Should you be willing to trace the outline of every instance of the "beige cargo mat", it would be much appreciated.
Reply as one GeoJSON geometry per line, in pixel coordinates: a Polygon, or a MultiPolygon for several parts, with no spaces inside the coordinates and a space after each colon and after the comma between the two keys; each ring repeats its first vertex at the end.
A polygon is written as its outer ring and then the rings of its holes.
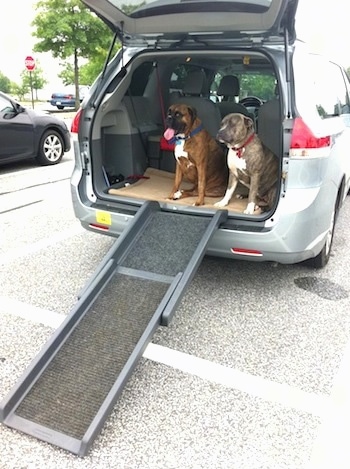
{"type": "MultiPolygon", "coordinates": [[[[174,173],[164,171],[153,168],[148,168],[144,174],[144,178],[139,180],[135,183],[128,186],[116,189],[114,188],[109,189],[109,194],[134,198],[164,202],[183,205],[193,205],[195,201],[196,197],[190,197],[174,201],[170,201],[167,197],[171,191],[174,179],[174,173]]],[[[244,200],[233,198],[230,203],[225,209],[232,211],[241,212],[245,209],[248,200],[244,200]]],[[[220,200],[220,198],[206,197],[204,207],[215,208],[214,203],[220,200]]],[[[191,188],[192,184],[184,182],[181,187],[182,189],[191,188]]]]}

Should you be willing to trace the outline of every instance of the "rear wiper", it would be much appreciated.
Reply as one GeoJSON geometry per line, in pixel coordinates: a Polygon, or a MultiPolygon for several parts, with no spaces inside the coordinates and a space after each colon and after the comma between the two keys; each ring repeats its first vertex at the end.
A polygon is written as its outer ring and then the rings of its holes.
{"type": "Polygon", "coordinates": [[[187,43],[190,45],[192,43],[198,44],[203,46],[208,47],[208,43],[194,35],[188,36],[190,35],[186,34],[178,41],[173,43],[174,44],[171,46],[175,48],[180,47],[187,43]]]}

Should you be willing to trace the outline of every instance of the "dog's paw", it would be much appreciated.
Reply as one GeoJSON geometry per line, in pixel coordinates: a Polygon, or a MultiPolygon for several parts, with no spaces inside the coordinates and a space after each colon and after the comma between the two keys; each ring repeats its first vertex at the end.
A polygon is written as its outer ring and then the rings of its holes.
{"type": "Polygon", "coordinates": [[[182,192],[183,191],[179,190],[175,192],[170,194],[168,197],[168,200],[176,200],[181,198],[182,196],[182,192]]]}
{"type": "Polygon", "coordinates": [[[227,199],[223,199],[219,201],[214,204],[215,207],[224,207],[228,205],[229,201],[225,200],[227,199]]]}
{"type": "Polygon", "coordinates": [[[176,200],[181,198],[182,197],[182,193],[183,191],[181,190],[179,190],[175,192],[173,196],[173,199],[176,200]]]}
{"type": "Polygon", "coordinates": [[[247,196],[240,194],[236,194],[235,198],[241,200],[247,198],[247,196]]]}
{"type": "Polygon", "coordinates": [[[200,200],[196,200],[193,204],[193,206],[199,206],[204,205],[204,201],[200,200]]]}
{"type": "Polygon", "coordinates": [[[255,209],[256,206],[254,202],[249,202],[247,206],[243,213],[246,214],[252,215],[254,213],[255,209]]]}

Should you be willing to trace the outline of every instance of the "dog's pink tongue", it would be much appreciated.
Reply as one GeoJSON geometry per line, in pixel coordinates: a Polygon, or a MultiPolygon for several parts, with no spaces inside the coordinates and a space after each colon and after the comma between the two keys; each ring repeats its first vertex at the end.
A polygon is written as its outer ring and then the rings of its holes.
{"type": "Polygon", "coordinates": [[[164,133],[163,135],[166,140],[171,140],[174,136],[175,133],[173,129],[171,128],[167,128],[164,133]]]}

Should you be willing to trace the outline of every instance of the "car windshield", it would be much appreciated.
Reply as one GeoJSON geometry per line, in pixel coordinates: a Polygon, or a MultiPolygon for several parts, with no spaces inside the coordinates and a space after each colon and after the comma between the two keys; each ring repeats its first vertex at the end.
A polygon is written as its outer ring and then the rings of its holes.
{"type": "MultiPolygon", "coordinates": [[[[274,75],[270,72],[260,72],[252,70],[246,72],[234,71],[234,74],[237,78],[240,85],[240,92],[236,99],[243,99],[249,96],[254,96],[258,97],[263,101],[267,101],[276,97],[276,80],[274,75]]],[[[225,70],[217,72],[211,87],[211,95],[216,95],[219,84],[223,76],[230,75],[230,71],[225,70]]]]}

